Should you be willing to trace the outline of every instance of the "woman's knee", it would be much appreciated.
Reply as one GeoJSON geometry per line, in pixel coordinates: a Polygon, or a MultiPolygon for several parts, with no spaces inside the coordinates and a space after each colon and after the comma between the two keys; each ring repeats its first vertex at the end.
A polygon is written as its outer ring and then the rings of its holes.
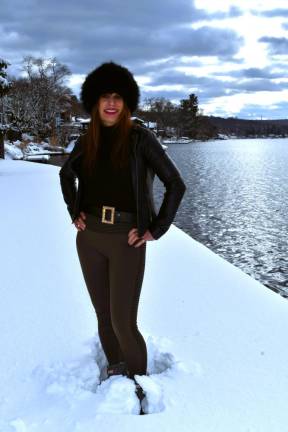
{"type": "Polygon", "coordinates": [[[128,320],[127,317],[123,317],[123,316],[120,317],[116,315],[115,317],[115,315],[111,317],[111,320],[113,328],[113,329],[119,340],[123,338],[125,339],[133,336],[138,330],[137,322],[134,320],[128,320]]]}

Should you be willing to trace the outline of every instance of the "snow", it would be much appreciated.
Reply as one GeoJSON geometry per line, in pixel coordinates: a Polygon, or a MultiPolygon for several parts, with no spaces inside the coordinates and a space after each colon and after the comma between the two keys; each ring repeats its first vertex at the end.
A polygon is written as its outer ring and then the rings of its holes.
{"type": "Polygon", "coordinates": [[[2,88],[10,86],[9,85],[9,81],[7,80],[8,79],[0,75],[0,85],[2,88]]]}
{"type": "Polygon", "coordinates": [[[74,140],[71,140],[65,149],[65,153],[70,153],[73,149],[75,145],[76,139],[72,139],[74,140]]]}
{"type": "Polygon", "coordinates": [[[75,244],[76,228],[72,224],[60,191],[59,167],[23,161],[0,159],[0,189],[2,206],[1,217],[1,232],[0,375],[0,432],[88,432],[117,430],[146,432],[160,430],[167,432],[256,432],[287,431],[288,350],[285,336],[288,330],[288,305],[287,301],[196,241],[174,225],[159,240],[147,242],[146,268],[139,305],[138,325],[147,343],[149,376],[135,376],[147,393],[145,409],[148,415],[138,416],[139,403],[131,380],[123,376],[114,376],[99,383],[107,362],[97,334],[97,323],[80,268],[75,244]]]}
{"type": "MultiPolygon", "coordinates": [[[[61,146],[51,145],[44,141],[40,143],[36,143],[32,140],[26,144],[24,149],[22,141],[18,140],[11,142],[7,140],[4,140],[5,159],[22,159],[44,161],[48,161],[50,158],[50,154],[52,155],[56,152],[70,153],[73,148],[75,144],[75,140],[71,140],[66,148],[64,148],[61,146]],[[45,152],[47,154],[41,154],[45,152]]],[[[23,141],[24,139],[30,140],[32,136],[26,135],[26,139],[23,135],[23,141]]]]}
{"type": "Polygon", "coordinates": [[[163,143],[170,144],[181,144],[185,143],[189,144],[193,142],[198,142],[203,140],[198,140],[186,137],[178,137],[180,138],[174,137],[170,137],[172,138],[166,138],[162,140],[163,143]]]}
{"type": "Polygon", "coordinates": [[[19,146],[20,142],[19,140],[12,142],[4,141],[4,145],[5,159],[22,159],[23,157],[23,152],[19,146]]]}

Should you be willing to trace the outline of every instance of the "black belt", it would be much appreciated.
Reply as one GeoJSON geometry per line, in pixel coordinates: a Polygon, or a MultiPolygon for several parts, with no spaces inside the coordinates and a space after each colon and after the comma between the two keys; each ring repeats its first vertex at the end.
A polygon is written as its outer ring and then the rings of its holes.
{"type": "Polygon", "coordinates": [[[137,217],[136,213],[127,212],[121,211],[116,210],[115,207],[107,206],[97,207],[99,206],[90,206],[86,208],[87,213],[93,214],[94,215],[100,218],[102,223],[113,224],[119,222],[136,222],[137,218],[137,217]]]}

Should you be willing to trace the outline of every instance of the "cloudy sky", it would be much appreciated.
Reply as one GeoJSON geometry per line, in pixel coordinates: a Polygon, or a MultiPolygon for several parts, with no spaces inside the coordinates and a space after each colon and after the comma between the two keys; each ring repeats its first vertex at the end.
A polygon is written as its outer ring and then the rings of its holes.
{"type": "Polygon", "coordinates": [[[21,75],[21,62],[26,55],[54,57],[68,66],[72,73],[67,83],[77,96],[86,74],[103,62],[113,60],[129,68],[140,86],[142,104],[146,97],[165,97],[176,103],[194,93],[198,96],[199,106],[206,115],[235,116],[242,118],[287,118],[288,98],[288,75],[287,70],[288,48],[288,0],[237,0],[102,0],[65,1],[45,0],[2,0],[0,15],[0,56],[11,63],[8,72],[15,76],[21,75]]]}

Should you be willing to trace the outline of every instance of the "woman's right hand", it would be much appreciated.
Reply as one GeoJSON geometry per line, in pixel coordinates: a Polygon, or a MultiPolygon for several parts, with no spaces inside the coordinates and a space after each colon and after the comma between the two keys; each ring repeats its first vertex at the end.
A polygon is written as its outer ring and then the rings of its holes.
{"type": "Polygon", "coordinates": [[[80,212],[80,216],[79,216],[75,219],[74,224],[76,227],[78,231],[84,231],[84,230],[86,227],[86,225],[84,221],[86,218],[86,216],[84,212],[80,212]]]}

